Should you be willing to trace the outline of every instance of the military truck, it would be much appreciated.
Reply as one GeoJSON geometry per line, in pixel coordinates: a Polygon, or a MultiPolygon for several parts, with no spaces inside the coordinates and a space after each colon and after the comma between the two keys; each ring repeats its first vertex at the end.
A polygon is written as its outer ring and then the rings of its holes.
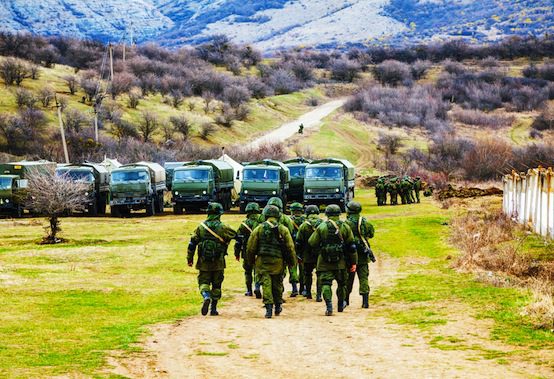
{"type": "Polygon", "coordinates": [[[56,169],[56,174],[62,176],[66,177],[70,180],[88,183],[89,186],[85,194],[87,197],[87,212],[90,216],[94,216],[106,213],[106,208],[109,196],[109,172],[104,165],[87,162],[84,163],[64,165],[59,165],[56,169]]]}
{"type": "Polygon", "coordinates": [[[265,205],[271,197],[280,197],[285,205],[287,202],[287,192],[289,188],[290,178],[290,172],[288,167],[282,162],[271,160],[265,160],[261,161],[244,163],[244,167],[242,173],[242,177],[239,204],[241,213],[245,213],[246,205],[250,202],[257,202],[261,206],[265,205]]]}
{"type": "Polygon", "coordinates": [[[306,205],[310,204],[319,205],[338,204],[344,212],[347,203],[355,197],[355,168],[349,161],[342,159],[329,158],[315,161],[306,166],[304,186],[304,202],[306,205]]]}
{"type": "Polygon", "coordinates": [[[234,179],[233,168],[229,163],[219,160],[200,160],[198,161],[186,163],[179,167],[175,167],[173,172],[172,189],[172,201],[175,214],[182,214],[184,209],[188,211],[196,211],[207,206],[209,202],[218,202],[222,204],[225,210],[229,210],[232,206],[231,193],[234,187],[234,179]]]}
{"type": "Polygon", "coordinates": [[[136,163],[123,165],[116,169],[112,170],[110,177],[110,199],[111,213],[113,217],[119,217],[128,215],[133,210],[138,210],[145,209],[148,216],[163,212],[164,204],[164,192],[166,189],[166,177],[164,168],[160,164],[149,162],[138,162],[136,163]]]}
{"type": "Polygon", "coordinates": [[[0,214],[9,214],[18,217],[22,216],[25,208],[24,204],[26,187],[28,189],[28,183],[27,179],[29,175],[34,172],[41,172],[54,171],[56,167],[55,163],[43,160],[38,161],[26,161],[12,162],[4,164],[0,164],[0,214]]]}
{"type": "Polygon", "coordinates": [[[166,162],[163,166],[166,172],[166,187],[169,192],[172,188],[173,174],[175,168],[183,165],[189,162],[166,162]]]}
{"type": "Polygon", "coordinates": [[[282,162],[289,168],[290,174],[290,180],[289,189],[287,193],[287,197],[288,201],[292,201],[303,202],[304,198],[304,182],[305,168],[311,161],[304,158],[296,158],[282,162]]]}

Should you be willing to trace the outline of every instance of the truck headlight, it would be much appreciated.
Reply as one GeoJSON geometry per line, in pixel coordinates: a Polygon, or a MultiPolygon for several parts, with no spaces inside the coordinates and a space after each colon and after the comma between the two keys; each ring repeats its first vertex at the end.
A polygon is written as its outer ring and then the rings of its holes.
{"type": "Polygon", "coordinates": [[[272,194],[275,195],[276,195],[276,191],[272,191],[272,194]]]}
{"type": "Polygon", "coordinates": [[[175,191],[174,194],[177,195],[180,193],[177,191],[175,191]]]}
{"type": "Polygon", "coordinates": [[[246,190],[245,189],[244,194],[248,194],[248,190],[246,190]]]}
{"type": "Polygon", "coordinates": [[[206,196],[207,192],[205,190],[202,192],[204,196],[205,194],[206,196]]]}
{"type": "Polygon", "coordinates": [[[5,203],[8,204],[10,202],[9,199],[5,199],[5,203]]]}
{"type": "Polygon", "coordinates": [[[311,189],[307,189],[307,193],[311,193],[311,189]]]}
{"type": "Polygon", "coordinates": [[[340,189],[338,188],[336,188],[336,192],[339,193],[340,191],[340,189]]]}

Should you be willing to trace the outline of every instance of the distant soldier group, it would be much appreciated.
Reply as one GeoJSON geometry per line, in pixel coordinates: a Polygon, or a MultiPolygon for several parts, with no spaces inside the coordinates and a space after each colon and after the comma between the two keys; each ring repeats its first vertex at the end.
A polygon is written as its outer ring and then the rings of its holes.
{"type": "Polygon", "coordinates": [[[225,258],[230,241],[235,239],[235,257],[237,261],[243,260],[246,289],[245,295],[263,299],[266,319],[282,313],[284,285],[283,281],[287,271],[292,288],[291,297],[302,295],[307,299],[312,299],[313,275],[315,270],[316,278],[315,290],[317,302],[325,301],[325,315],[333,315],[332,292],[333,281],[337,282],[337,310],[341,313],[348,304],[356,275],[360,284],[359,292],[362,297],[362,308],[369,308],[368,261],[376,261],[367,239],[374,237],[374,228],[361,214],[362,208],[359,203],[352,201],[347,205],[347,220],[340,220],[341,210],[338,205],[329,205],[325,210],[326,220],[319,217],[319,206],[311,205],[305,208],[301,203],[293,203],[290,208],[291,216],[285,215],[282,200],[276,197],[271,199],[263,210],[255,203],[249,203],[246,208],[247,216],[236,232],[221,221],[223,207],[217,203],[209,203],[208,218],[196,228],[189,244],[187,259],[189,267],[193,265],[194,256],[197,250],[198,285],[203,299],[201,310],[202,315],[218,315],[217,305],[221,295],[221,286],[224,278],[225,258]]]}
{"type": "Polygon", "coordinates": [[[403,177],[379,177],[376,184],[375,191],[378,205],[382,206],[387,204],[387,199],[388,197],[391,205],[398,205],[398,197],[400,197],[401,204],[405,204],[420,203],[420,193],[422,189],[422,184],[420,176],[413,178],[407,175],[403,177]]]}

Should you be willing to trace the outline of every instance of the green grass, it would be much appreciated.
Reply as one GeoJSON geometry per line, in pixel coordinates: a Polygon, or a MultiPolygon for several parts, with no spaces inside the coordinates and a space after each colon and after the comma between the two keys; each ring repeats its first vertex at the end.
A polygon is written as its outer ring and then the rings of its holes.
{"type": "MultiPolygon", "coordinates": [[[[38,219],[0,220],[4,237],[0,242],[0,302],[3,306],[0,315],[0,377],[42,377],[66,374],[75,375],[97,375],[104,366],[106,355],[115,350],[134,351],[137,343],[146,332],[145,326],[197,314],[200,301],[196,281],[196,270],[186,267],[185,254],[189,236],[203,215],[181,216],[166,215],[152,218],[135,217],[128,219],[94,218],[67,218],[62,221],[63,235],[70,242],[60,246],[36,245],[43,233],[43,225],[38,219]]],[[[466,349],[464,341],[432,340],[442,334],[434,331],[456,319],[459,306],[469,310],[467,317],[492,320],[491,337],[504,343],[526,349],[550,349],[554,347],[553,333],[532,329],[520,315],[520,311],[529,299],[527,293],[514,289],[492,287],[474,280],[473,275],[456,273],[450,269],[447,257],[456,251],[445,242],[449,232],[448,221],[453,211],[441,209],[426,197],[420,205],[391,207],[377,207],[371,190],[359,190],[356,195],[377,231],[372,244],[379,256],[386,255],[399,266],[399,277],[389,285],[376,288],[370,298],[376,314],[388,318],[390,322],[427,333],[430,346],[466,349]]],[[[223,289],[223,306],[243,284],[242,265],[229,258],[223,289]]],[[[236,228],[243,216],[229,213],[223,218],[236,228]]],[[[196,354],[217,356],[223,353],[199,350],[196,354]]],[[[222,341],[230,350],[238,347],[234,341],[222,341]]],[[[259,356],[255,354],[243,358],[255,360],[259,356]]]]}

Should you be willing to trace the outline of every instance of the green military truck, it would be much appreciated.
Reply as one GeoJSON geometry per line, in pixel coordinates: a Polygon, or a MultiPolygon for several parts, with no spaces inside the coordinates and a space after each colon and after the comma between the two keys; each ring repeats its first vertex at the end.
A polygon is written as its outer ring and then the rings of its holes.
{"type": "Polygon", "coordinates": [[[166,189],[166,176],[164,168],[160,164],[149,162],[138,162],[136,163],[123,165],[116,169],[112,170],[110,177],[111,213],[113,217],[119,217],[127,215],[133,210],[138,210],[145,209],[148,216],[163,212],[164,204],[164,192],[166,189]]]}
{"type": "Polygon", "coordinates": [[[165,162],[163,167],[164,167],[166,174],[166,187],[169,192],[172,188],[173,176],[174,169],[183,165],[189,162],[165,162]]]}
{"type": "Polygon", "coordinates": [[[87,213],[91,216],[95,216],[99,214],[105,214],[110,191],[109,180],[109,173],[107,169],[100,164],[86,162],[86,163],[63,165],[58,165],[56,172],[57,175],[66,177],[70,180],[88,183],[89,186],[85,194],[87,197],[87,213]]]}
{"type": "Polygon", "coordinates": [[[355,168],[349,161],[342,159],[329,158],[315,161],[306,166],[304,186],[304,202],[306,205],[310,204],[319,205],[338,204],[344,212],[347,203],[355,197],[355,168]]]}
{"type": "Polygon", "coordinates": [[[262,160],[264,161],[251,162],[245,163],[242,173],[241,189],[240,194],[240,212],[245,213],[246,205],[250,202],[256,202],[262,206],[266,204],[271,197],[280,197],[285,205],[287,202],[287,192],[289,188],[290,178],[290,172],[288,167],[282,162],[271,160],[262,160]]]}
{"type": "Polygon", "coordinates": [[[305,168],[311,161],[304,158],[295,158],[282,162],[289,168],[290,174],[290,178],[289,189],[287,195],[288,201],[292,201],[303,202],[304,198],[304,184],[305,168]]]}
{"type": "Polygon", "coordinates": [[[34,172],[39,172],[54,171],[56,167],[55,163],[43,160],[38,161],[23,161],[0,164],[0,214],[12,215],[16,217],[22,217],[25,207],[24,203],[25,199],[25,192],[28,187],[27,179],[29,175],[34,172]]]}
{"type": "Polygon", "coordinates": [[[175,214],[183,214],[183,209],[195,211],[207,206],[209,202],[218,202],[222,204],[225,210],[229,210],[232,205],[232,191],[234,187],[234,179],[233,168],[229,163],[219,160],[198,160],[200,161],[190,162],[174,168],[172,184],[172,201],[175,214]]]}

